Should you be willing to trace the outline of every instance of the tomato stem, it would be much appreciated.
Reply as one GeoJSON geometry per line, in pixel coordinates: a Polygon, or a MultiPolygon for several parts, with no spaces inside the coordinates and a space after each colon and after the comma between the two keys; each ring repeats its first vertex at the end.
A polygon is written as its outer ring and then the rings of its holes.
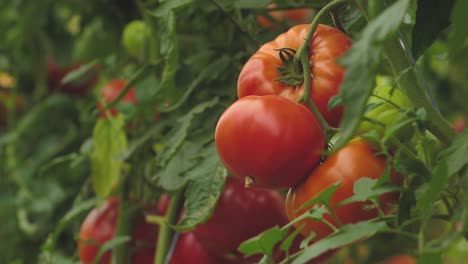
{"type": "MultiPolygon", "coordinates": [[[[134,222],[136,216],[138,211],[138,208],[129,203],[128,204],[127,195],[128,184],[124,181],[121,187],[121,194],[119,198],[118,211],[118,215],[116,228],[115,235],[116,237],[123,236],[131,236],[131,232],[134,222]]],[[[128,263],[130,259],[130,250],[129,243],[123,243],[116,246],[113,250],[112,255],[112,264],[121,264],[128,263]]]]}
{"type": "Polygon", "coordinates": [[[428,115],[427,126],[428,130],[432,133],[439,139],[446,144],[449,144],[455,136],[455,133],[451,126],[448,122],[434,106],[431,101],[418,76],[409,58],[407,53],[401,44],[399,38],[395,38],[385,46],[385,52],[395,77],[400,79],[399,80],[398,84],[400,88],[412,102],[416,108],[424,108],[428,115]],[[398,73],[402,73],[401,77],[398,73]]]}
{"type": "Polygon", "coordinates": [[[182,189],[175,194],[171,199],[167,213],[165,217],[165,221],[160,225],[159,234],[155,255],[154,264],[164,264],[167,256],[168,251],[170,247],[170,243],[174,232],[170,226],[177,222],[179,215],[181,211],[184,200],[184,190],[182,189]]]}

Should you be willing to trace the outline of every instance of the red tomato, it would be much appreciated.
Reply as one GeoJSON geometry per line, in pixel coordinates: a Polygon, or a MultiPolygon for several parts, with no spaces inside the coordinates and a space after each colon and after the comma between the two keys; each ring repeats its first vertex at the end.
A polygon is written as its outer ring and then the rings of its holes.
{"type": "MultiPolygon", "coordinates": [[[[113,101],[122,91],[128,83],[128,81],[120,79],[115,79],[109,81],[101,90],[102,97],[106,103],[113,101]]],[[[134,87],[131,87],[130,89],[119,102],[126,103],[136,104],[137,100],[134,87]]],[[[114,108],[108,110],[112,116],[117,115],[117,110],[114,108]]],[[[98,103],[98,108],[102,110],[104,107],[102,103],[98,103]]],[[[105,117],[107,113],[102,112],[101,117],[105,117]]]]}
{"type": "MultiPolygon", "coordinates": [[[[278,49],[287,48],[298,50],[302,44],[310,27],[309,25],[299,25],[293,27],[288,31],[280,35],[274,40],[263,45],[245,64],[240,74],[238,81],[238,97],[241,98],[250,95],[263,95],[276,94],[296,102],[302,96],[304,89],[303,83],[298,86],[291,86],[275,80],[281,76],[277,68],[285,65],[279,55],[278,49]]],[[[338,126],[343,110],[342,108],[337,108],[329,112],[327,109],[330,98],[338,94],[340,85],[344,77],[344,69],[336,63],[336,59],[343,55],[351,45],[350,39],[343,33],[337,29],[324,25],[319,25],[316,30],[311,40],[310,45],[311,49],[310,56],[312,79],[310,87],[310,97],[326,120],[333,126],[338,126]]]]}
{"type": "MultiPolygon", "coordinates": [[[[382,157],[375,155],[373,149],[366,143],[363,140],[359,139],[350,142],[343,148],[333,154],[313,171],[303,184],[294,188],[290,189],[286,199],[286,213],[291,221],[312,207],[300,210],[298,210],[303,204],[312,199],[325,189],[338,182],[341,182],[340,187],[336,190],[331,199],[331,204],[332,208],[338,203],[352,196],[353,192],[354,183],[361,178],[366,177],[373,179],[379,178],[384,171],[386,160],[382,157]]],[[[370,204],[367,202],[356,202],[339,207],[333,211],[343,224],[348,224],[371,219],[377,217],[377,209],[366,210],[362,207],[370,204]]],[[[332,233],[332,229],[321,221],[314,221],[310,218],[297,223],[295,226],[298,228],[305,225],[301,232],[304,236],[309,236],[311,232],[315,232],[316,236],[315,241],[327,236],[332,233]]],[[[388,212],[395,203],[398,198],[397,193],[391,193],[380,196],[380,204],[384,212],[388,212]]],[[[399,185],[399,179],[396,175],[392,175],[392,181],[399,185]]],[[[325,215],[326,219],[335,225],[337,224],[329,215],[325,215]]]]}
{"type": "Polygon", "coordinates": [[[48,84],[50,89],[59,91],[66,94],[75,95],[82,95],[87,94],[92,87],[96,84],[98,77],[97,73],[98,71],[98,67],[94,68],[92,72],[82,80],[77,81],[65,84],[61,83],[63,78],[69,73],[81,67],[81,63],[76,63],[70,66],[64,67],[57,66],[50,58],[47,62],[47,76],[48,84]]]}
{"type": "Polygon", "coordinates": [[[242,180],[248,176],[257,187],[281,188],[287,188],[296,184],[302,179],[318,164],[321,153],[325,146],[323,130],[314,115],[304,106],[275,95],[268,96],[251,96],[240,99],[231,105],[222,115],[217,124],[215,135],[216,146],[221,160],[233,176],[242,180]]]}
{"type": "Polygon", "coordinates": [[[395,256],[388,258],[382,262],[380,263],[383,264],[416,264],[416,262],[415,258],[409,255],[399,255],[395,256]]]}
{"type": "Polygon", "coordinates": [[[465,117],[461,115],[462,116],[457,117],[452,123],[452,126],[456,133],[460,133],[464,130],[467,125],[467,122],[465,117]]]}
{"type": "MultiPolygon", "coordinates": [[[[116,227],[118,214],[118,199],[112,198],[106,201],[101,207],[93,209],[88,215],[81,226],[80,233],[80,239],[78,242],[79,255],[80,259],[83,264],[91,264],[98,252],[101,245],[112,239],[114,235],[116,227]]],[[[137,220],[136,225],[132,233],[132,248],[131,263],[138,264],[152,264],[154,256],[156,239],[157,239],[157,226],[147,223],[142,214],[137,220]]],[[[102,257],[99,262],[101,264],[107,264],[111,263],[111,252],[107,251],[102,257]]]]}
{"type": "Polygon", "coordinates": [[[206,247],[211,252],[221,257],[230,254],[238,255],[237,249],[242,242],[276,225],[281,226],[287,223],[287,219],[284,210],[284,202],[282,197],[276,192],[271,190],[252,188],[244,188],[242,183],[230,177],[227,181],[225,188],[211,217],[207,222],[197,227],[193,232],[202,245],[206,247]]]}
{"type": "MultiPolygon", "coordinates": [[[[281,10],[277,10],[268,12],[268,15],[272,17],[276,21],[272,21],[268,18],[264,16],[257,16],[257,22],[265,28],[276,29],[278,28],[278,24],[274,22],[281,22],[288,21],[297,24],[307,23],[310,19],[312,15],[312,9],[300,8],[299,9],[281,10]]],[[[275,8],[277,4],[270,4],[267,8],[275,8]]]]}
{"type": "Polygon", "coordinates": [[[232,263],[225,260],[214,255],[207,251],[192,232],[190,232],[181,234],[177,242],[173,252],[170,257],[169,264],[191,264],[195,263],[206,264],[223,264],[232,263]]]}

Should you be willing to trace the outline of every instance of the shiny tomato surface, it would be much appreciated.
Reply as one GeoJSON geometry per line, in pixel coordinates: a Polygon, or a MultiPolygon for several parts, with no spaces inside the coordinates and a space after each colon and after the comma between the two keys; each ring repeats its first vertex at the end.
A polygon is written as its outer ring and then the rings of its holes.
{"type": "MultiPolygon", "coordinates": [[[[331,199],[331,206],[333,208],[338,203],[352,196],[355,182],[364,177],[374,179],[378,179],[384,172],[386,164],[385,158],[376,155],[371,147],[367,143],[360,139],[352,141],[329,157],[311,173],[304,183],[294,188],[290,189],[286,199],[286,211],[289,219],[293,220],[306,211],[314,206],[303,209],[299,209],[303,204],[312,199],[328,187],[339,182],[341,183],[340,187],[335,191],[331,199]]],[[[377,209],[367,210],[363,209],[363,206],[370,205],[370,202],[355,202],[337,208],[333,211],[343,224],[348,224],[371,219],[377,217],[377,209]]],[[[304,236],[308,236],[314,231],[316,235],[314,242],[332,233],[332,229],[321,221],[314,221],[311,219],[306,219],[295,224],[296,228],[304,226],[301,232],[304,236]]],[[[388,212],[396,202],[398,198],[397,193],[389,193],[381,196],[379,202],[384,212],[388,212]]],[[[392,182],[399,184],[399,177],[392,173],[392,182]]],[[[325,215],[326,220],[337,226],[337,224],[329,215],[325,215]]]]}
{"type": "Polygon", "coordinates": [[[242,98],[231,105],[222,115],[217,124],[215,138],[218,153],[223,163],[233,176],[243,181],[248,177],[253,180],[252,186],[274,188],[287,188],[293,186],[305,177],[319,162],[321,153],[325,146],[323,130],[314,115],[304,106],[275,95],[267,96],[250,96],[242,98]]]}
{"type": "MultiPolygon", "coordinates": [[[[298,50],[304,41],[310,26],[308,25],[297,25],[280,35],[274,40],[263,45],[245,64],[240,74],[238,81],[238,97],[241,98],[250,95],[265,95],[274,94],[279,95],[293,101],[297,101],[302,95],[304,91],[304,84],[297,86],[290,86],[276,80],[281,76],[277,68],[285,65],[279,55],[278,49],[287,48],[298,50]]],[[[327,110],[329,99],[338,94],[340,85],[344,78],[345,70],[335,61],[340,57],[351,47],[351,40],[343,33],[335,28],[324,25],[319,25],[316,30],[310,42],[310,52],[309,59],[311,66],[312,79],[310,87],[310,97],[326,120],[333,126],[338,126],[343,110],[342,108],[337,108],[331,111],[327,110]]]]}

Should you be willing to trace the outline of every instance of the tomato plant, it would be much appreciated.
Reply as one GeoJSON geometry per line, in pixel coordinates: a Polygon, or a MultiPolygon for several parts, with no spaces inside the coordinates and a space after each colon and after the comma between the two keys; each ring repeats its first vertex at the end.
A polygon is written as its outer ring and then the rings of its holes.
{"type": "MultiPolygon", "coordinates": [[[[79,255],[82,263],[93,263],[94,260],[103,244],[114,238],[117,223],[118,211],[118,199],[112,198],[104,202],[102,206],[92,210],[85,219],[80,230],[80,237],[78,243],[79,255]]],[[[157,231],[157,227],[146,222],[141,214],[140,215],[133,230],[131,243],[134,250],[131,257],[131,263],[153,263],[157,231]]],[[[106,251],[101,257],[99,263],[104,264],[111,263],[111,251],[106,251]]]]}
{"type": "Polygon", "coordinates": [[[238,255],[237,250],[241,242],[273,226],[286,224],[287,220],[284,210],[284,200],[279,194],[271,190],[259,189],[254,187],[245,189],[243,183],[233,178],[229,178],[213,213],[209,220],[205,223],[199,226],[193,231],[198,240],[211,252],[219,256],[225,256],[229,254],[238,255]]]}
{"type": "MultiPolygon", "coordinates": [[[[351,142],[343,148],[330,156],[310,174],[305,182],[298,186],[290,190],[286,199],[286,211],[290,220],[293,220],[309,209],[313,208],[315,204],[302,208],[305,203],[317,196],[320,192],[333,185],[339,183],[339,187],[333,194],[330,201],[330,206],[335,218],[330,215],[326,215],[323,217],[333,225],[348,224],[370,219],[378,217],[378,208],[365,208],[373,205],[369,202],[354,202],[335,208],[334,207],[340,203],[353,195],[353,189],[356,182],[361,178],[377,179],[383,175],[385,170],[386,162],[385,158],[377,156],[369,145],[362,140],[360,139],[351,142]]],[[[301,234],[308,236],[314,231],[316,241],[332,233],[333,229],[325,223],[308,219],[295,224],[296,228],[301,228],[301,234]]],[[[398,193],[383,194],[378,200],[382,212],[387,212],[392,209],[398,198],[398,193]]],[[[392,174],[392,179],[395,183],[399,182],[398,176],[392,174]]]]}
{"type": "MultiPolygon", "coordinates": [[[[245,64],[239,76],[237,93],[239,98],[250,95],[261,95],[276,94],[294,101],[298,101],[304,92],[302,73],[295,73],[296,66],[294,61],[286,60],[286,55],[280,55],[279,50],[283,49],[286,54],[299,49],[303,42],[310,27],[309,25],[299,25],[293,27],[286,32],[280,35],[274,40],[263,45],[245,64]],[[285,67],[280,71],[278,67],[285,67]]],[[[351,42],[348,37],[337,29],[324,25],[319,25],[310,42],[311,51],[309,57],[311,67],[312,81],[310,85],[310,97],[326,120],[333,126],[337,126],[341,118],[343,108],[337,108],[331,111],[327,110],[329,99],[339,93],[339,88],[344,76],[344,69],[335,61],[349,49],[351,42]]]]}
{"type": "MultiPolygon", "coordinates": [[[[109,103],[116,99],[123,90],[127,85],[128,81],[120,79],[111,80],[104,85],[101,90],[101,94],[103,99],[106,103],[109,103]]],[[[119,102],[125,103],[136,104],[137,100],[135,90],[132,86],[128,91],[122,98],[119,102]]],[[[111,108],[109,111],[112,116],[114,116],[118,113],[115,108],[111,108]]],[[[105,106],[100,102],[98,106],[101,110],[105,106]]],[[[106,116],[106,112],[102,112],[100,116],[104,117],[106,116]]]]}
{"type": "Polygon", "coordinates": [[[240,99],[230,106],[223,114],[217,124],[215,135],[216,146],[221,159],[228,170],[236,177],[242,180],[247,179],[252,179],[254,185],[259,187],[286,188],[298,183],[319,161],[321,152],[324,147],[324,139],[323,130],[314,115],[303,106],[278,96],[251,96],[240,99]]]}

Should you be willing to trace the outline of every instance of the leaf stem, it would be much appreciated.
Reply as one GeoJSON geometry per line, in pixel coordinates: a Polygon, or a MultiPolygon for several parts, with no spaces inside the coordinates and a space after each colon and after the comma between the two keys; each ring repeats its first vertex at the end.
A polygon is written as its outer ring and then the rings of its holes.
{"type": "MultiPolygon", "coordinates": [[[[118,217],[117,221],[115,237],[130,236],[134,221],[138,211],[138,208],[130,204],[127,199],[128,184],[124,181],[121,188],[121,194],[119,198],[118,209],[118,217]]],[[[113,264],[121,264],[128,263],[130,259],[130,250],[129,243],[120,243],[113,249],[112,256],[113,254],[112,261],[113,264]]]]}
{"type": "Polygon", "coordinates": [[[171,225],[175,224],[178,219],[184,201],[183,196],[184,198],[184,188],[175,194],[171,199],[167,213],[165,217],[165,221],[160,225],[159,235],[155,255],[155,259],[154,264],[164,264],[169,249],[172,236],[174,232],[171,227],[171,225]]]}
{"type": "Polygon", "coordinates": [[[426,111],[429,117],[427,121],[427,129],[445,144],[449,144],[455,136],[455,132],[454,131],[448,122],[434,106],[431,101],[418,76],[406,52],[400,42],[399,38],[395,38],[385,45],[385,52],[391,67],[394,73],[395,77],[398,77],[397,73],[406,71],[401,77],[398,84],[401,89],[412,102],[416,108],[424,108],[426,111]]]}

